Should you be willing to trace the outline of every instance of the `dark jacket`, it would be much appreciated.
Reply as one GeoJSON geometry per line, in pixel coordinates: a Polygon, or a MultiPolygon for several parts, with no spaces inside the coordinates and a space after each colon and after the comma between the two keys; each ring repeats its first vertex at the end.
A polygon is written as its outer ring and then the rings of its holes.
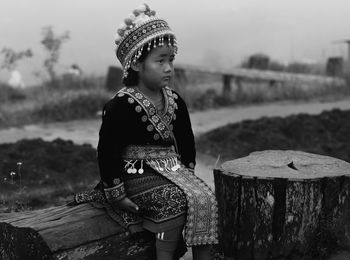
{"type": "Polygon", "coordinates": [[[168,88],[163,88],[163,93],[165,100],[165,113],[159,117],[152,102],[137,89],[124,87],[104,106],[102,117],[102,123],[99,134],[98,153],[98,160],[101,178],[107,187],[114,187],[113,181],[117,178],[122,179],[122,173],[124,169],[125,163],[122,158],[123,152],[128,145],[160,145],[167,146],[176,145],[179,153],[181,162],[188,168],[194,168],[195,164],[195,142],[188,111],[185,102],[175,91],[168,88]]]}

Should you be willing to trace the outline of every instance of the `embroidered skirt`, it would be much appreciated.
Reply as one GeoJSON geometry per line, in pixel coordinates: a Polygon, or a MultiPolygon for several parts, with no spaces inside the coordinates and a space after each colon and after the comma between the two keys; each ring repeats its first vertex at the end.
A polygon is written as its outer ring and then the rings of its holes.
{"type": "MultiPolygon", "coordinates": [[[[166,212],[170,213],[165,215],[159,214],[159,220],[179,223],[181,218],[186,216],[185,233],[185,240],[188,246],[208,244],[218,244],[218,215],[217,202],[214,194],[206,183],[200,179],[189,169],[180,164],[178,160],[175,151],[169,147],[143,146],[129,146],[125,153],[124,160],[133,168],[141,167],[145,164],[154,170],[151,178],[162,180],[168,184],[161,185],[154,185],[154,195],[144,195],[152,197],[147,206],[151,209],[157,204],[157,198],[161,203],[157,206],[166,212]],[[185,197],[187,207],[184,207],[182,197],[185,197]],[[183,214],[183,210],[186,210],[186,215],[183,214]],[[161,204],[165,205],[162,208],[161,204]],[[157,189],[157,186],[161,189],[157,189]]],[[[136,203],[142,193],[138,191],[132,192],[133,189],[137,189],[138,185],[125,178],[127,194],[131,191],[131,196],[135,199],[131,199],[136,203]]],[[[126,170],[128,176],[137,175],[138,173],[129,173],[134,171],[126,170]]],[[[146,199],[141,199],[140,202],[147,201],[146,199]]]]}
{"type": "Polygon", "coordinates": [[[140,230],[141,226],[146,229],[154,233],[163,232],[185,224],[186,220],[187,203],[185,195],[181,189],[165,178],[157,173],[152,168],[145,166],[143,174],[125,174],[123,177],[126,192],[131,200],[139,206],[139,214],[135,214],[127,212],[121,214],[128,220],[127,225],[129,229],[140,230]]]}
{"type": "MultiPolygon", "coordinates": [[[[163,232],[184,225],[184,238],[187,246],[211,244],[218,244],[218,215],[217,202],[214,194],[206,183],[200,179],[193,173],[191,169],[186,168],[178,161],[176,152],[169,147],[143,146],[129,146],[125,152],[124,159],[126,163],[125,171],[123,174],[123,179],[127,196],[135,203],[139,206],[139,214],[124,211],[108,203],[96,204],[97,206],[104,207],[112,218],[121,225],[129,229],[132,233],[146,229],[155,233],[163,232]]],[[[91,194],[85,194],[80,197],[76,195],[76,201],[87,201],[94,197],[101,201],[104,197],[97,191],[92,191],[91,194]]]]}

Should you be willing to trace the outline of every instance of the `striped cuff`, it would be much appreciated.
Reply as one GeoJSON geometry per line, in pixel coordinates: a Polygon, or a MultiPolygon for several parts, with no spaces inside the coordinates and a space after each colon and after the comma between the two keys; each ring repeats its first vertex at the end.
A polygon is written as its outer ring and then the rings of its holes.
{"type": "Polygon", "coordinates": [[[121,183],[113,187],[109,188],[105,188],[104,190],[106,198],[108,202],[113,202],[118,201],[126,197],[125,188],[124,189],[124,184],[122,181],[121,183]]]}
{"type": "Polygon", "coordinates": [[[195,173],[195,170],[191,168],[187,168],[188,171],[193,174],[195,173]]]}

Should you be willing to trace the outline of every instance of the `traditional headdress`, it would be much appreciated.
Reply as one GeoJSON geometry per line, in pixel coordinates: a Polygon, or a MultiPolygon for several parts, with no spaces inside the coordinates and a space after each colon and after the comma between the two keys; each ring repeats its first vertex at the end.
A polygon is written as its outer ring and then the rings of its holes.
{"type": "Polygon", "coordinates": [[[175,36],[165,20],[155,16],[155,11],[150,9],[147,4],[142,4],[129,15],[119,27],[115,39],[115,44],[117,45],[116,54],[123,67],[123,79],[127,77],[130,66],[133,61],[137,61],[142,54],[143,48],[147,48],[149,52],[153,48],[164,45],[164,38],[168,36],[168,44],[173,46],[176,54],[177,50],[177,45],[175,36]]]}

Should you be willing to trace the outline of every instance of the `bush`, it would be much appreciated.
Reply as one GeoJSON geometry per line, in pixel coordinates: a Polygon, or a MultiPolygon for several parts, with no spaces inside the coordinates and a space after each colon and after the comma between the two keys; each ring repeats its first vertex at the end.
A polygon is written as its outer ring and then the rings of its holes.
{"type": "Polygon", "coordinates": [[[102,110],[103,106],[107,101],[109,97],[104,92],[98,91],[78,91],[74,92],[67,92],[63,95],[61,95],[46,102],[32,110],[29,116],[33,121],[42,122],[65,121],[76,119],[87,118],[95,116],[98,111],[102,110]]]}
{"type": "Polygon", "coordinates": [[[104,78],[91,76],[78,79],[66,78],[62,77],[56,87],[49,85],[44,85],[36,86],[21,90],[0,87],[0,102],[2,98],[6,101],[0,103],[0,128],[4,127],[15,126],[44,122],[65,121],[95,117],[97,112],[102,110],[104,104],[112,95],[102,88],[104,78]],[[7,93],[13,93],[11,99],[1,93],[2,88],[7,93]],[[20,96],[25,98],[21,102],[13,102],[15,96],[18,101],[20,96]]]}
{"type": "Polygon", "coordinates": [[[0,82],[0,102],[2,103],[18,101],[25,99],[26,97],[25,93],[21,89],[17,89],[12,87],[7,84],[3,83],[0,82]]]}
{"type": "Polygon", "coordinates": [[[70,90],[68,91],[77,90],[89,90],[93,89],[95,90],[99,89],[103,89],[105,78],[92,75],[82,76],[73,75],[67,74],[63,74],[62,76],[55,81],[55,85],[50,82],[45,82],[43,85],[47,88],[54,91],[65,91],[70,90]]]}

